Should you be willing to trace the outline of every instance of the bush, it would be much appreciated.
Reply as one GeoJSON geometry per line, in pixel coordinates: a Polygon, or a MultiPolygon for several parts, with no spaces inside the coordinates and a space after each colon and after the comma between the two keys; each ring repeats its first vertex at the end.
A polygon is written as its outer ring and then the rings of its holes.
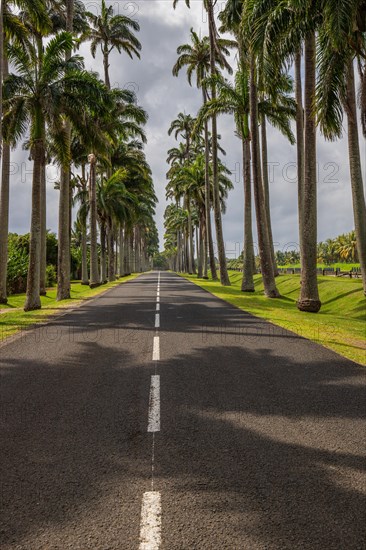
{"type": "Polygon", "coordinates": [[[46,269],[46,287],[54,287],[57,281],[57,276],[56,267],[53,265],[48,265],[46,269]]]}
{"type": "MultiPolygon", "coordinates": [[[[30,234],[23,235],[9,234],[8,243],[8,261],[7,290],[8,294],[14,294],[26,292],[29,255],[29,246],[30,234]]],[[[55,234],[51,233],[47,233],[47,258],[46,287],[54,286],[57,280],[57,277],[55,265],[57,261],[57,240],[55,234]]]]}
{"type": "Polygon", "coordinates": [[[28,253],[23,249],[10,246],[9,249],[8,265],[7,288],[9,294],[22,293],[26,291],[27,280],[28,264],[28,253]]]}

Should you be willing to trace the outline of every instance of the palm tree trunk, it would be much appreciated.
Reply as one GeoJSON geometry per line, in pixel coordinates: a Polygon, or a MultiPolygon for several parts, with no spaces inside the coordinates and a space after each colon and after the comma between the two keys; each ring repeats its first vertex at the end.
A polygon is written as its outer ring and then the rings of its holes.
{"type": "Polygon", "coordinates": [[[44,163],[42,167],[41,182],[41,254],[40,277],[40,295],[46,295],[46,283],[47,261],[47,228],[46,217],[47,213],[46,194],[46,164],[44,163]]]}
{"type": "Polygon", "coordinates": [[[124,275],[124,239],[123,226],[121,223],[119,230],[119,273],[120,277],[123,277],[124,275]]]}
{"type": "MultiPolygon", "coordinates": [[[[212,117],[212,156],[213,178],[213,201],[217,243],[220,275],[221,284],[225,286],[230,286],[230,281],[227,270],[225,248],[223,235],[222,220],[220,202],[218,171],[217,124],[217,118],[214,114],[212,117]]],[[[216,30],[213,6],[211,1],[207,5],[208,11],[210,46],[210,67],[212,76],[216,75],[215,42],[215,34],[216,30]]],[[[213,102],[216,98],[216,85],[212,84],[211,96],[213,102]]]]}
{"type": "Polygon", "coordinates": [[[130,256],[130,239],[129,234],[127,228],[125,228],[124,235],[124,276],[128,275],[130,272],[130,264],[129,260],[130,256]]]}
{"type": "Polygon", "coordinates": [[[115,279],[119,279],[119,230],[113,230],[114,251],[114,269],[115,279]]]}
{"type": "Polygon", "coordinates": [[[270,209],[269,179],[268,174],[268,150],[267,139],[266,118],[264,114],[263,116],[261,126],[262,159],[262,173],[265,203],[268,234],[270,246],[272,261],[274,272],[276,278],[279,274],[276,263],[276,259],[274,250],[273,237],[270,209]]]}
{"type": "MultiPolygon", "coordinates": [[[[70,214],[71,202],[70,175],[70,165],[61,167],[61,178],[59,204],[58,246],[58,268],[57,299],[58,301],[70,298],[70,289],[71,283],[70,279],[71,261],[71,241],[70,236],[71,218],[70,214]]],[[[66,31],[72,33],[73,29],[74,5],[73,0],[66,0],[66,31]]],[[[65,122],[65,130],[70,143],[71,139],[71,124],[67,119],[65,122]]],[[[68,50],[65,55],[66,61],[70,59],[72,54],[72,50],[68,50]]]]}
{"type": "MultiPolygon", "coordinates": [[[[201,258],[200,239],[200,234],[199,225],[195,226],[196,246],[197,265],[198,271],[198,276],[202,278],[202,267],[201,258]]],[[[195,263],[194,262],[194,267],[195,267],[195,263]]],[[[195,273],[196,273],[196,269],[195,269],[195,273]]]]}
{"type": "Polygon", "coordinates": [[[202,255],[203,269],[202,278],[204,279],[208,279],[208,263],[209,259],[208,254],[208,246],[206,217],[206,213],[204,209],[202,216],[202,248],[203,246],[202,255]]]}
{"type": "Polygon", "coordinates": [[[198,268],[198,277],[202,279],[205,269],[205,265],[207,257],[205,254],[205,230],[204,211],[201,211],[200,222],[197,228],[197,246],[198,268]]]}
{"type": "Polygon", "coordinates": [[[103,53],[103,63],[104,67],[105,83],[106,87],[110,90],[111,88],[109,74],[109,59],[108,46],[107,44],[107,48],[103,53]]]}
{"type": "Polygon", "coordinates": [[[243,160],[244,197],[244,242],[243,275],[241,289],[244,292],[254,292],[253,264],[254,258],[253,234],[252,227],[252,200],[251,177],[251,163],[250,138],[245,138],[242,140],[243,160]]]}
{"type": "Polygon", "coordinates": [[[44,155],[44,147],[43,138],[34,139],[33,153],[34,163],[33,170],[32,193],[32,203],[31,224],[30,237],[29,260],[26,297],[26,301],[24,307],[25,311],[37,310],[41,308],[40,293],[40,271],[41,249],[41,190],[42,166],[45,162],[44,155]]]}
{"type": "Polygon", "coordinates": [[[100,257],[101,265],[101,284],[105,284],[107,281],[107,267],[106,246],[106,231],[105,222],[101,220],[100,224],[100,228],[101,250],[101,259],[100,257]]]}
{"type": "Polygon", "coordinates": [[[81,241],[82,257],[82,280],[81,284],[84,285],[88,285],[89,283],[88,273],[87,250],[87,233],[86,220],[83,220],[82,227],[81,241]]]}
{"type": "Polygon", "coordinates": [[[191,207],[191,203],[189,195],[187,193],[186,198],[186,206],[188,214],[188,235],[187,246],[188,266],[188,270],[189,274],[193,274],[194,270],[193,269],[193,229],[192,224],[191,207]]]}
{"type": "Polygon", "coordinates": [[[4,30],[4,25],[3,27],[4,19],[4,8],[5,0],[0,0],[0,146],[2,143],[3,138],[2,127],[3,103],[3,92],[4,70],[4,37],[5,39],[4,30]]]}
{"type": "MultiPolygon", "coordinates": [[[[87,250],[87,215],[83,211],[82,224],[81,242],[82,260],[82,266],[81,285],[88,285],[89,283],[88,269],[87,250]]],[[[85,192],[87,183],[86,182],[86,172],[85,165],[83,162],[82,167],[82,183],[83,187],[82,188],[85,192]]],[[[84,211],[85,206],[85,202],[82,206],[84,211]]]]}
{"type": "Polygon", "coordinates": [[[94,154],[90,154],[88,158],[90,165],[89,190],[90,214],[90,287],[93,288],[100,285],[100,281],[98,263],[98,254],[97,231],[97,215],[96,192],[96,158],[94,154]]]}
{"type": "Polygon", "coordinates": [[[181,269],[181,238],[180,231],[177,231],[177,271],[179,272],[183,271],[181,269]]]}
{"type": "Polygon", "coordinates": [[[259,134],[258,123],[258,96],[256,80],[255,59],[252,54],[250,68],[250,104],[253,170],[253,179],[257,224],[258,242],[261,261],[261,267],[265,296],[272,298],[276,298],[280,296],[276,286],[274,275],[268,231],[263,187],[261,170],[259,134]]]}
{"type": "MultiPolygon", "coordinates": [[[[9,200],[10,178],[10,145],[2,141],[1,126],[0,129],[0,156],[2,164],[1,169],[0,198],[0,304],[7,304],[7,274],[8,252],[9,213],[9,200]]],[[[0,70],[0,94],[2,94],[2,88],[1,81],[6,78],[8,72],[8,62],[5,54],[2,54],[4,46],[0,44],[0,61],[1,65],[0,70]]],[[[3,37],[2,26],[0,23],[0,42],[3,42],[3,37]]],[[[2,100],[2,95],[0,95],[0,103],[2,100]]],[[[1,118],[2,109],[0,115],[1,118]]]]}
{"type": "MultiPolygon", "coordinates": [[[[205,150],[205,200],[206,222],[206,233],[205,246],[206,262],[205,260],[206,270],[204,274],[204,278],[208,278],[208,254],[209,254],[211,274],[212,280],[217,280],[217,275],[212,236],[211,215],[211,206],[210,171],[209,144],[208,123],[205,119],[204,128],[205,150]]],[[[203,86],[203,100],[204,106],[207,102],[207,92],[203,86]]]]}
{"type": "Polygon", "coordinates": [[[301,233],[301,285],[300,296],[296,306],[302,311],[317,313],[321,307],[318,290],[317,271],[317,206],[316,133],[316,125],[313,108],[315,93],[316,64],[315,55],[315,33],[310,33],[305,42],[305,129],[304,182],[304,189],[302,194],[303,210],[301,233]]]}
{"type": "Polygon", "coordinates": [[[346,103],[345,108],[347,114],[348,124],[348,137],[349,159],[353,207],[358,257],[360,262],[364,293],[366,297],[366,210],[362,171],[359,142],[355,88],[354,69],[352,61],[349,65],[347,83],[346,103]]]}
{"type": "Polygon", "coordinates": [[[130,252],[129,256],[129,260],[130,264],[129,273],[134,273],[136,272],[136,268],[135,261],[136,263],[135,249],[134,242],[135,244],[134,235],[134,230],[132,230],[130,236],[130,248],[129,252],[130,252]]]}
{"type": "Polygon", "coordinates": [[[111,221],[108,225],[107,232],[107,238],[108,260],[108,278],[109,282],[111,282],[115,281],[115,259],[114,246],[113,229],[111,221]]]}
{"type": "Polygon", "coordinates": [[[295,95],[297,108],[296,111],[296,134],[297,156],[298,189],[298,208],[299,230],[299,241],[300,249],[301,251],[302,229],[303,223],[302,219],[303,215],[303,200],[302,196],[304,191],[304,115],[302,91],[301,60],[301,51],[298,51],[295,57],[295,95]]]}
{"type": "Polygon", "coordinates": [[[3,142],[2,159],[2,176],[0,192],[0,304],[7,304],[7,273],[8,251],[9,210],[9,193],[10,171],[10,147],[7,143],[3,142]]]}
{"type": "Polygon", "coordinates": [[[59,215],[58,238],[58,274],[57,297],[58,301],[70,298],[70,233],[69,228],[70,224],[69,219],[70,193],[70,173],[68,169],[62,169],[61,172],[60,191],[59,204],[59,215]]]}
{"type": "MultiPolygon", "coordinates": [[[[185,234],[185,262],[186,264],[184,272],[187,273],[190,271],[190,262],[189,243],[189,234],[188,229],[187,227],[185,234]]],[[[192,274],[192,269],[191,272],[192,274]]]]}

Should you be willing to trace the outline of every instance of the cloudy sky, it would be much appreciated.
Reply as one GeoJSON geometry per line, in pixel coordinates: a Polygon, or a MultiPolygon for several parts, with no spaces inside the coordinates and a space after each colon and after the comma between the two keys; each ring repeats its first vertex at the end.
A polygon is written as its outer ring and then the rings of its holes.
{"type": "MultiPolygon", "coordinates": [[[[207,33],[207,22],[201,0],[191,0],[192,8],[188,10],[182,0],[174,11],[171,0],[135,0],[131,1],[111,0],[107,5],[113,5],[116,12],[134,17],[141,26],[140,38],[143,48],[141,60],[132,61],[124,55],[112,54],[110,72],[112,85],[133,89],[136,93],[140,104],[147,110],[149,117],[147,128],[148,144],[146,148],[147,157],[152,168],[156,192],[159,198],[156,220],[160,231],[161,247],[163,243],[163,215],[166,205],[165,198],[166,151],[174,145],[174,138],[167,135],[170,123],[180,111],[195,115],[200,105],[201,95],[198,90],[189,86],[182,71],[180,78],[173,78],[171,71],[176,59],[176,47],[188,41],[191,26],[203,35],[207,33]]],[[[319,135],[318,148],[318,200],[319,218],[318,229],[319,241],[353,229],[353,221],[346,139],[333,143],[325,142],[319,135]]],[[[296,152],[277,131],[269,129],[269,165],[271,185],[271,205],[274,240],[278,249],[295,248],[297,243],[296,152]]],[[[224,161],[233,174],[234,189],[230,195],[224,220],[224,231],[228,257],[235,257],[240,253],[243,237],[243,183],[241,173],[241,148],[239,140],[234,134],[234,126],[231,118],[226,116],[219,119],[219,131],[222,136],[222,144],[228,153],[224,161]]],[[[13,153],[12,164],[10,230],[19,233],[28,232],[30,223],[31,178],[32,165],[24,151],[18,149],[13,153]]],[[[57,231],[58,194],[53,188],[56,175],[52,166],[47,173],[47,191],[48,205],[47,228],[57,231]]],[[[103,74],[101,55],[94,60],[90,56],[87,44],[80,50],[86,60],[86,66],[103,74]]],[[[99,0],[85,1],[88,9],[95,12],[100,8],[99,0]]],[[[361,145],[362,156],[365,160],[365,144],[362,138],[361,145]]],[[[218,1],[218,11],[224,7],[224,2],[218,1]]]]}

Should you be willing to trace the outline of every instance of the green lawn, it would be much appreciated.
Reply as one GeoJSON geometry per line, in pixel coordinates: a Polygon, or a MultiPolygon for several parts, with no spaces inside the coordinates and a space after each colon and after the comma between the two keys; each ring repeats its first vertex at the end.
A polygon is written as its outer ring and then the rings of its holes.
{"type": "Polygon", "coordinates": [[[223,287],[217,282],[202,280],[194,276],[185,275],[186,278],[217,296],[244,310],[294,332],[302,336],[319,343],[356,362],[366,365],[366,299],[363,294],[361,279],[347,279],[323,276],[319,277],[319,289],[322,302],[322,310],[317,314],[299,312],[296,307],[296,301],[298,297],[300,288],[300,276],[294,275],[280,275],[277,279],[277,283],[282,299],[269,299],[264,296],[261,275],[255,276],[256,293],[252,294],[245,294],[240,291],[242,273],[230,272],[232,287],[223,287]]]}
{"type": "Polygon", "coordinates": [[[93,289],[82,285],[78,282],[73,282],[71,286],[71,299],[60,302],[56,302],[56,288],[49,289],[46,296],[41,297],[42,309],[32,312],[23,312],[23,308],[25,300],[25,294],[19,294],[10,296],[7,305],[0,305],[0,343],[17,332],[33,324],[43,322],[51,315],[59,313],[61,310],[74,307],[93,297],[101,294],[109,289],[124,283],[137,277],[140,274],[133,274],[113,283],[109,283],[93,289]]]}

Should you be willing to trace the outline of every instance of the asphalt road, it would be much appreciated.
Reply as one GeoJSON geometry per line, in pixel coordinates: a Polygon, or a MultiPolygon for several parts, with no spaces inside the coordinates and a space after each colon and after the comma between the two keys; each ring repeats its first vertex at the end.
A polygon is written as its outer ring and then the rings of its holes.
{"type": "Polygon", "coordinates": [[[171,273],[149,273],[119,287],[78,309],[24,334],[0,349],[0,550],[83,550],[226,549],[231,550],[366,549],[365,410],[365,369],[315,344],[244,313],[171,273]]]}

